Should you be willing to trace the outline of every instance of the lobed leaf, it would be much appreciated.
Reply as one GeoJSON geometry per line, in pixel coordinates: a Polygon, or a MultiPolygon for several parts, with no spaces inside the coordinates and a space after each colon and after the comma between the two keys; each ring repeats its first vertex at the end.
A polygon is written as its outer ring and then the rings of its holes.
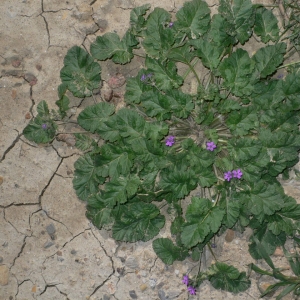
{"type": "Polygon", "coordinates": [[[183,6],[176,14],[177,21],[176,26],[177,29],[186,33],[194,39],[202,35],[207,31],[209,27],[210,17],[210,10],[208,7],[207,3],[201,0],[194,0],[189,2],[185,2],[183,6]]]}
{"type": "Polygon", "coordinates": [[[216,233],[219,229],[221,225],[223,217],[225,212],[218,207],[213,207],[211,201],[207,199],[194,197],[192,199],[192,204],[189,205],[186,212],[186,217],[187,223],[184,224],[181,236],[182,241],[186,248],[190,248],[203,241],[208,234],[212,233],[216,233]]]}
{"type": "Polygon", "coordinates": [[[255,66],[261,78],[265,78],[270,75],[274,73],[277,69],[277,68],[283,61],[284,55],[286,51],[286,44],[284,43],[278,43],[274,45],[269,45],[263,48],[261,48],[257,51],[253,57],[253,59],[255,62],[255,66]]]}
{"type": "Polygon", "coordinates": [[[128,30],[120,41],[120,37],[115,33],[106,33],[102,36],[98,36],[95,42],[91,44],[90,50],[93,57],[99,60],[105,60],[111,58],[114,63],[121,64],[125,64],[130,62],[133,57],[132,49],[138,44],[138,41],[132,33],[128,30]]]}
{"type": "Polygon", "coordinates": [[[77,119],[79,125],[83,128],[93,133],[97,131],[103,123],[105,121],[113,114],[115,109],[114,105],[104,102],[102,102],[97,104],[86,107],[79,115],[77,119]]]}
{"type": "Polygon", "coordinates": [[[174,246],[173,242],[170,239],[166,238],[159,238],[155,240],[154,240],[152,244],[153,245],[153,249],[157,255],[165,264],[170,265],[176,260],[180,260],[181,261],[185,259],[188,255],[188,251],[185,250],[181,248],[174,246]]]}
{"type": "Polygon", "coordinates": [[[279,36],[279,32],[278,21],[271,10],[269,10],[264,7],[260,7],[256,9],[255,14],[255,19],[254,30],[255,34],[261,37],[261,42],[266,43],[270,41],[276,42],[278,40],[279,36]]]}
{"type": "Polygon", "coordinates": [[[60,72],[60,76],[63,84],[66,84],[68,88],[73,94],[76,97],[84,97],[91,96],[94,89],[99,88],[99,86],[101,79],[100,75],[101,71],[101,67],[98,63],[94,62],[93,58],[83,49],[77,46],[73,46],[72,48],[68,50],[67,54],[64,59],[64,66],[60,72]]]}
{"type": "Polygon", "coordinates": [[[164,216],[160,215],[159,209],[155,205],[141,202],[137,203],[128,204],[125,206],[120,218],[116,219],[115,223],[112,228],[113,234],[113,238],[117,240],[121,240],[127,242],[135,242],[140,240],[147,241],[151,239],[158,234],[160,229],[164,226],[165,220],[164,216]]]}

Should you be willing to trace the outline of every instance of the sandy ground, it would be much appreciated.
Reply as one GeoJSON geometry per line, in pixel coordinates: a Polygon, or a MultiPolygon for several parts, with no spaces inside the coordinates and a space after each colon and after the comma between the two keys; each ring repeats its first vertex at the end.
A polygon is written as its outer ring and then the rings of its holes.
{"type": "MultiPolygon", "coordinates": [[[[88,48],[97,36],[113,30],[122,36],[129,23],[130,8],[147,3],[162,7],[171,12],[176,12],[184,1],[180,0],[135,0],[67,0],[0,0],[0,62],[1,66],[0,87],[0,300],[63,299],[77,300],[86,299],[102,300],[153,299],[163,300],[170,299],[239,299],[243,300],[259,299],[256,276],[251,274],[252,286],[248,291],[237,295],[214,290],[209,283],[204,283],[197,292],[197,296],[188,296],[185,286],[181,282],[182,276],[188,271],[197,272],[196,265],[190,259],[167,266],[157,259],[150,242],[129,244],[115,242],[107,232],[98,230],[85,218],[85,204],[77,199],[72,187],[73,165],[80,153],[69,143],[57,140],[50,146],[38,146],[26,140],[22,134],[23,129],[36,112],[36,106],[42,100],[46,100],[50,107],[54,109],[57,98],[57,88],[60,83],[59,72],[63,65],[63,59],[68,49],[75,44],[88,48]]],[[[236,234],[230,242],[226,242],[222,236],[218,241],[217,255],[220,261],[230,262],[241,270],[247,271],[247,266],[252,260],[247,251],[247,234],[241,235],[236,234]]],[[[126,78],[137,69],[122,69],[109,63],[103,67],[102,78],[106,79],[120,71],[126,78]]],[[[296,183],[286,184],[286,191],[300,201],[300,191],[296,183]]],[[[90,98],[73,104],[74,115],[78,114],[83,108],[92,103],[90,98]]],[[[287,264],[280,254],[278,259],[287,264]]],[[[135,68],[142,66],[136,61],[135,68]]]]}

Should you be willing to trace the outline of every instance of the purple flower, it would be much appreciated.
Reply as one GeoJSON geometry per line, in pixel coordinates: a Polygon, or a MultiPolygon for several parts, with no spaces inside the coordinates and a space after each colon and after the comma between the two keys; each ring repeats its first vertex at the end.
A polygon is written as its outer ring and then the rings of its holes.
{"type": "Polygon", "coordinates": [[[217,248],[217,245],[214,243],[212,243],[211,246],[213,248],[217,248]]]}
{"type": "Polygon", "coordinates": [[[224,179],[228,181],[230,181],[232,178],[232,172],[230,171],[226,172],[224,174],[224,179]]]}
{"type": "Polygon", "coordinates": [[[194,287],[190,286],[189,285],[188,290],[191,295],[196,295],[196,289],[194,287]]]}
{"type": "Polygon", "coordinates": [[[43,123],[41,127],[42,127],[42,129],[46,130],[47,128],[47,124],[43,123]]]}
{"type": "Polygon", "coordinates": [[[182,281],[183,284],[188,285],[189,281],[188,275],[184,275],[182,281]]]}
{"type": "Polygon", "coordinates": [[[174,24],[173,22],[170,22],[169,25],[170,28],[172,28],[174,24]]]}
{"type": "Polygon", "coordinates": [[[215,151],[213,150],[217,147],[214,142],[210,141],[212,142],[207,142],[206,145],[206,149],[210,151],[215,151]]]}
{"type": "Polygon", "coordinates": [[[140,79],[141,81],[145,81],[147,78],[148,77],[144,74],[143,74],[140,79]]]}
{"type": "Polygon", "coordinates": [[[172,146],[175,142],[175,137],[173,136],[168,136],[166,139],[165,144],[168,146],[172,146]]]}
{"type": "Polygon", "coordinates": [[[235,170],[233,170],[232,173],[234,178],[236,178],[241,179],[241,178],[243,174],[241,170],[239,169],[235,170]]]}

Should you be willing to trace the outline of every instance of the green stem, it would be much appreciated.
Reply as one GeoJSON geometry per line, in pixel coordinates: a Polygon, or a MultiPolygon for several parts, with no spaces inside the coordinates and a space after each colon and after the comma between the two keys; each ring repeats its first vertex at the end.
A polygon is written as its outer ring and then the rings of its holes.
{"type": "Polygon", "coordinates": [[[276,69],[279,69],[287,67],[295,64],[299,64],[300,62],[300,61],[296,61],[298,62],[293,62],[279,67],[276,69]]]}
{"type": "Polygon", "coordinates": [[[97,102],[95,98],[93,93],[92,92],[92,97],[95,104],[97,104],[97,102]]]}
{"type": "Polygon", "coordinates": [[[198,75],[195,70],[193,66],[189,63],[187,63],[187,64],[191,70],[194,74],[197,80],[199,85],[201,85],[201,82],[198,76],[198,75]]]}
{"type": "Polygon", "coordinates": [[[211,253],[215,260],[215,261],[219,261],[218,260],[215,255],[212,249],[210,244],[208,243],[207,245],[211,253]]]}
{"type": "MultiPolygon", "coordinates": [[[[191,71],[190,67],[183,76],[183,80],[185,80],[188,75],[191,71]]],[[[195,59],[194,63],[192,65],[193,67],[198,63],[199,59],[197,59],[199,58],[195,59]]]]}

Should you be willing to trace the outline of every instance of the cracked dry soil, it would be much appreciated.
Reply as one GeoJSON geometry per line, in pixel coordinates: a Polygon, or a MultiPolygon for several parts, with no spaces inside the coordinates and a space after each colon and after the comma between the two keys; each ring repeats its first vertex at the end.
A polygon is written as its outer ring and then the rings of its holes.
{"type": "MultiPolygon", "coordinates": [[[[78,200],[72,188],[73,166],[80,152],[73,148],[74,140],[68,134],[58,137],[51,146],[39,146],[29,142],[22,136],[22,130],[36,113],[36,106],[42,100],[46,100],[51,108],[55,107],[58,86],[60,82],[59,72],[63,65],[63,59],[70,46],[78,45],[87,49],[98,35],[113,31],[123,35],[128,25],[131,8],[149,3],[154,7],[159,5],[174,14],[183,4],[184,0],[92,0],[0,0],[0,62],[1,66],[0,85],[0,300],[63,299],[77,300],[86,299],[100,300],[155,299],[217,299],[259,299],[256,276],[251,274],[252,286],[247,292],[236,295],[215,290],[206,281],[197,292],[197,296],[188,296],[185,286],[181,284],[181,277],[188,271],[197,272],[197,264],[188,259],[167,267],[156,256],[150,243],[116,243],[107,232],[98,230],[85,218],[85,204],[78,200]]],[[[247,234],[239,235],[228,232],[226,237],[221,237],[218,241],[217,255],[221,261],[230,262],[241,270],[247,271],[247,266],[252,260],[247,251],[247,234]]],[[[102,78],[107,81],[118,72],[126,77],[134,75],[141,66],[141,62],[137,59],[130,67],[115,66],[109,62],[102,63],[102,78]]],[[[71,99],[71,122],[88,105],[92,103],[91,99],[71,99]]],[[[122,89],[106,90],[104,85],[104,91],[118,105],[122,105],[122,89]]],[[[286,192],[300,200],[299,186],[294,182],[285,184],[286,192]]],[[[63,128],[63,132],[79,130],[71,123],[63,128]]],[[[283,264],[284,260],[279,252],[277,260],[283,264]]],[[[216,9],[214,1],[210,1],[211,8],[216,9]]],[[[207,252],[207,263],[212,261],[207,252]]],[[[161,236],[166,236],[167,232],[163,231],[161,236]]]]}

